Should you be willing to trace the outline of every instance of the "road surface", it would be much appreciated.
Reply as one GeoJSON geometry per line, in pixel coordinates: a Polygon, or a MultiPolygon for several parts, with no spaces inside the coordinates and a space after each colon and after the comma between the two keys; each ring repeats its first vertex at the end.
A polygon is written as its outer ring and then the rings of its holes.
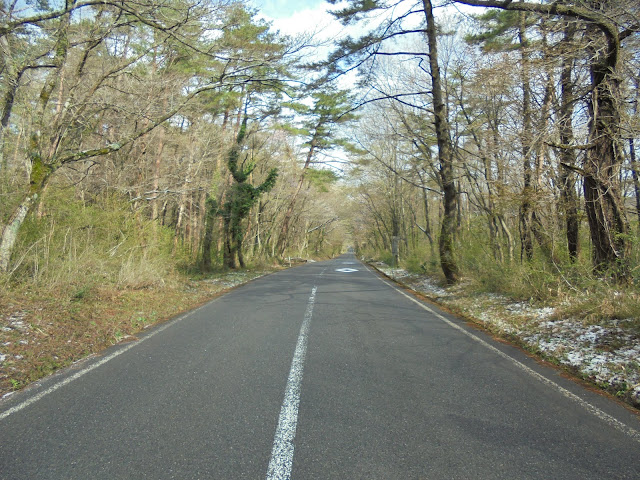
{"type": "Polygon", "coordinates": [[[236,289],[206,305],[146,333],[136,341],[120,345],[0,402],[0,479],[155,479],[296,479],[300,480],[343,479],[640,479],[640,421],[631,411],[566,379],[517,350],[412,297],[368,269],[351,254],[326,262],[312,263],[261,278],[236,289]]]}

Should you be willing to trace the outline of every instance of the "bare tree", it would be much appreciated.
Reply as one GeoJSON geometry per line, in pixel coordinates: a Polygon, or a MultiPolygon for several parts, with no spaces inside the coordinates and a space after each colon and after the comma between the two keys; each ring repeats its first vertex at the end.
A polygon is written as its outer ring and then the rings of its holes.
{"type": "MultiPolygon", "coordinates": [[[[547,3],[507,2],[488,0],[453,0],[458,3],[474,6],[497,8],[580,20],[589,41],[591,85],[590,102],[589,143],[586,147],[587,155],[583,168],[572,168],[583,176],[585,203],[591,234],[594,270],[600,273],[610,273],[617,281],[625,282],[629,280],[629,263],[630,245],[628,237],[629,227],[621,194],[620,183],[620,170],[624,162],[624,156],[621,140],[620,88],[619,69],[621,42],[638,31],[633,12],[626,10],[623,3],[598,0],[547,3]]],[[[575,148],[569,144],[564,148],[575,148]]]]}

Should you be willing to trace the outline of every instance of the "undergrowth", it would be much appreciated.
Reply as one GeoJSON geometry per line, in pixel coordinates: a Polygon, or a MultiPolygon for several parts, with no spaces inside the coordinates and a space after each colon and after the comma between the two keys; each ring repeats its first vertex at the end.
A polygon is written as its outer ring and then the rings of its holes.
{"type": "Polygon", "coordinates": [[[172,232],[149,221],[132,212],[126,202],[115,196],[104,197],[90,204],[78,200],[72,201],[53,193],[41,208],[40,214],[28,217],[21,230],[15,249],[14,261],[5,281],[12,285],[29,284],[38,289],[59,288],[79,293],[95,285],[109,284],[124,288],[144,288],[161,285],[170,279],[179,260],[180,252],[172,256],[172,232]]]}
{"type": "MultiPolygon", "coordinates": [[[[583,246],[577,259],[572,262],[561,241],[557,241],[553,252],[545,254],[537,247],[531,260],[523,260],[515,250],[511,259],[505,246],[500,249],[492,248],[483,226],[473,226],[462,234],[458,242],[457,257],[461,275],[460,287],[468,294],[497,294],[516,301],[528,302],[535,305],[556,307],[556,317],[581,319],[587,324],[603,320],[626,320],[635,325],[640,322],[640,261],[636,247],[631,259],[633,279],[627,284],[616,284],[603,275],[595,275],[592,270],[587,232],[583,232],[582,241],[583,246]]],[[[411,273],[427,275],[443,285],[444,279],[440,267],[437,249],[424,242],[401,256],[400,266],[411,273]]],[[[391,252],[377,252],[371,249],[360,253],[364,257],[379,260],[391,266],[391,252]]]]}
{"type": "Polygon", "coordinates": [[[209,273],[203,273],[195,267],[193,258],[174,243],[173,231],[157,225],[133,210],[127,201],[117,196],[105,196],[90,203],[66,198],[64,194],[57,190],[47,197],[38,214],[28,217],[20,232],[10,271],[0,276],[0,395],[23,387],[59,369],[119,342],[132,338],[148,327],[194,307],[229,287],[257,276],[257,268],[249,272],[229,273],[219,269],[209,273]]]}

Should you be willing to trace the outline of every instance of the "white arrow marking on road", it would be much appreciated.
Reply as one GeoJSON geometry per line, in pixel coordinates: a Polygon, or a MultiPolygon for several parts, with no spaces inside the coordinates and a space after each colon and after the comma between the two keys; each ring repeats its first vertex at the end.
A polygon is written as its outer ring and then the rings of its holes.
{"type": "Polygon", "coordinates": [[[337,272],[346,273],[351,273],[359,271],[357,269],[349,268],[339,268],[341,269],[336,269],[337,272]]]}

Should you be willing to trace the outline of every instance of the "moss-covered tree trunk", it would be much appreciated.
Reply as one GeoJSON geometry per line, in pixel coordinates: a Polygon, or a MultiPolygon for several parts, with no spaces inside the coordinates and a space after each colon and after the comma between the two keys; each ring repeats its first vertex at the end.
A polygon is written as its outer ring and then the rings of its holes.
{"type": "MultiPolygon", "coordinates": [[[[38,99],[35,123],[36,127],[29,140],[28,149],[29,162],[31,167],[29,188],[19,205],[10,216],[6,224],[0,233],[0,272],[7,272],[10,260],[19,231],[27,215],[38,202],[50,176],[60,165],[55,161],[55,157],[50,161],[45,163],[42,152],[52,150],[51,145],[47,147],[46,143],[48,139],[42,138],[42,134],[45,130],[46,115],[52,93],[60,78],[60,72],[66,60],[69,48],[68,34],[70,25],[70,13],[61,17],[56,34],[56,41],[52,63],[52,69],[46,78],[38,99]]],[[[3,109],[2,125],[8,124],[13,98],[8,103],[6,97],[3,109]]]]}
{"type": "Polygon", "coordinates": [[[264,182],[256,187],[247,182],[256,165],[250,162],[247,166],[240,165],[240,154],[247,130],[247,118],[246,113],[235,142],[228,154],[227,166],[235,183],[231,187],[228,193],[228,197],[220,213],[224,220],[224,240],[223,261],[226,268],[235,269],[239,263],[241,269],[245,266],[242,246],[244,229],[243,222],[250,212],[252,207],[262,194],[268,192],[274,187],[278,174],[277,169],[270,170],[264,182]]]}

